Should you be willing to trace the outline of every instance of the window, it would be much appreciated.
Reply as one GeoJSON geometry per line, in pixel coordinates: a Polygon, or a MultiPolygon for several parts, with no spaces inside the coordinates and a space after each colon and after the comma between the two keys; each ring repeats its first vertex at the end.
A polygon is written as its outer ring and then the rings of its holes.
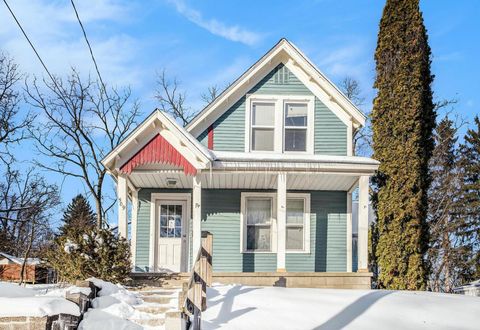
{"type": "Polygon", "coordinates": [[[284,151],[301,151],[305,152],[307,149],[307,133],[308,109],[306,103],[285,103],[284,120],[284,151]]]}
{"type": "Polygon", "coordinates": [[[181,237],[182,221],[182,205],[161,205],[160,210],[160,238],[177,238],[181,237]]]}
{"type": "Polygon", "coordinates": [[[275,118],[275,103],[264,103],[256,102],[252,104],[251,115],[251,149],[255,151],[273,151],[274,149],[275,118]]]}
{"type": "Polygon", "coordinates": [[[272,214],[272,198],[246,198],[246,232],[247,236],[246,241],[246,251],[262,251],[266,252],[271,251],[272,214]]]}
{"type": "Polygon", "coordinates": [[[286,210],[286,250],[296,250],[300,251],[304,250],[305,209],[305,199],[301,198],[287,199],[286,210]]]}

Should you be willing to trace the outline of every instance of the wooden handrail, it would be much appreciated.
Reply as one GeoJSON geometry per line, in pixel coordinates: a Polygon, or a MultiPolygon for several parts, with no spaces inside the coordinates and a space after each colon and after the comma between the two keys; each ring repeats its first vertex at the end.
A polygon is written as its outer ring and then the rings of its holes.
{"type": "Polygon", "coordinates": [[[181,306],[181,310],[185,318],[194,330],[200,330],[201,324],[201,312],[205,311],[207,307],[207,301],[206,290],[207,286],[211,286],[212,282],[212,270],[213,236],[210,232],[202,231],[201,247],[198,251],[191,270],[191,274],[183,292],[184,298],[181,306]]]}

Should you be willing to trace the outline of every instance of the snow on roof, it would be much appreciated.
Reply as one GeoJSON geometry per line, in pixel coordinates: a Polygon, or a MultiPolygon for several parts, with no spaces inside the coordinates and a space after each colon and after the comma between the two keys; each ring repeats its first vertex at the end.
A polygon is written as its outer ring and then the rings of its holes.
{"type": "MultiPolygon", "coordinates": [[[[17,257],[10,255],[6,253],[0,252],[0,256],[2,256],[5,258],[10,260],[16,264],[22,265],[24,261],[24,258],[17,257]]],[[[38,258],[28,258],[27,260],[27,264],[30,265],[36,265],[40,264],[41,260],[38,258]]]]}

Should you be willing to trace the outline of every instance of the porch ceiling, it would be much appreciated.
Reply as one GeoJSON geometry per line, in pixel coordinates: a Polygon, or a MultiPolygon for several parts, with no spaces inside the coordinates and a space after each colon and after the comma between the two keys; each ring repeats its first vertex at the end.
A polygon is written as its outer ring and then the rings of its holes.
{"type": "MultiPolygon", "coordinates": [[[[276,189],[277,183],[277,173],[273,172],[252,172],[240,171],[236,172],[214,171],[211,172],[207,171],[200,174],[203,189],[276,189]]],[[[348,190],[355,184],[358,179],[358,175],[338,173],[339,174],[327,173],[317,173],[313,172],[303,173],[293,173],[287,173],[287,189],[292,190],[337,190],[344,191],[348,190]]],[[[151,170],[144,170],[140,171],[133,171],[129,177],[133,185],[139,188],[192,188],[192,177],[184,174],[180,171],[172,170],[157,171],[151,170]],[[175,186],[168,185],[168,181],[176,181],[175,186]]]]}

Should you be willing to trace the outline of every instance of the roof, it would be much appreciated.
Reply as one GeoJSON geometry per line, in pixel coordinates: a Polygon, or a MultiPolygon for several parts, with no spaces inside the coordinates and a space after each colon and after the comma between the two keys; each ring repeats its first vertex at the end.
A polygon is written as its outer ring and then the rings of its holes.
{"type": "MultiPolygon", "coordinates": [[[[2,256],[5,258],[10,260],[16,264],[22,265],[24,261],[24,258],[16,257],[6,253],[0,252],[0,256],[2,256]]],[[[41,260],[38,258],[28,258],[27,260],[27,264],[30,265],[35,265],[40,264],[41,260]]]]}
{"type": "MultiPolygon", "coordinates": [[[[217,97],[193,118],[186,126],[186,130],[196,136],[200,135],[204,126],[208,126],[218,118],[218,116],[213,116],[214,109],[221,108],[225,103],[232,104],[244,95],[233,97],[235,91],[241,86],[249,83],[260,69],[269,65],[273,59],[286,54],[289,59],[293,61],[294,65],[302,68],[305,73],[304,79],[315,82],[324,93],[329,101],[335,102],[343,111],[346,115],[350,117],[360,126],[365,125],[366,116],[341,91],[315,66],[311,60],[292,43],[283,37],[278,43],[248,69],[217,97]],[[203,127],[199,130],[197,126],[203,127]]],[[[317,93],[314,94],[318,97],[317,93]]]]}

